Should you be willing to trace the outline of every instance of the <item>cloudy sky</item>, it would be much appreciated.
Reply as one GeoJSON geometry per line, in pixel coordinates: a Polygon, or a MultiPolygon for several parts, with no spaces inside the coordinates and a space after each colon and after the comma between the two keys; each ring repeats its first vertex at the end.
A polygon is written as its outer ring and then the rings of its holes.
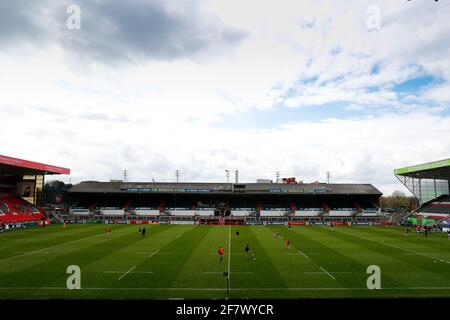
{"type": "Polygon", "coordinates": [[[119,179],[125,167],[132,181],[174,181],[176,169],[181,169],[183,181],[225,181],[225,169],[239,169],[241,181],[252,182],[259,178],[274,178],[277,170],[284,176],[294,176],[306,182],[326,180],[326,172],[331,171],[331,182],[351,182],[372,183],[387,195],[398,189],[405,191],[393,175],[394,168],[450,157],[450,2],[425,0],[348,1],[322,0],[265,1],[257,0],[175,0],[167,1],[145,0],[76,0],[1,0],[0,9],[0,154],[72,168],[71,181],[119,179]]]}

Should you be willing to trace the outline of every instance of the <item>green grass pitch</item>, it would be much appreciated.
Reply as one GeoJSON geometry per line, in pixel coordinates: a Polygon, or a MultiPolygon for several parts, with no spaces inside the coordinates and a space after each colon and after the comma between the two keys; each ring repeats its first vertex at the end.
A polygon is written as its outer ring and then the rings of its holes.
{"type": "Polygon", "coordinates": [[[295,226],[289,232],[286,226],[231,226],[153,225],[146,225],[147,233],[146,238],[139,238],[137,225],[111,225],[112,234],[105,234],[105,225],[54,225],[10,232],[0,235],[0,299],[21,298],[120,299],[215,298],[297,298],[362,297],[450,297],[450,240],[446,235],[434,233],[426,237],[413,233],[406,235],[400,227],[359,227],[295,226]],[[81,290],[67,290],[66,281],[69,276],[66,272],[68,265],[78,265],[81,269],[81,290]],[[378,265],[381,270],[381,290],[367,290],[366,281],[370,275],[366,273],[368,265],[378,265]],[[225,249],[224,259],[220,263],[217,251],[221,244],[225,249]],[[245,253],[244,248],[248,242],[256,261],[245,253]],[[290,238],[291,246],[288,250],[283,241],[290,238]],[[223,273],[229,271],[229,287],[227,293],[227,278],[223,273]],[[274,232],[279,232],[281,237],[274,238],[274,232]],[[236,231],[240,231],[240,239],[236,239],[236,231]]]}

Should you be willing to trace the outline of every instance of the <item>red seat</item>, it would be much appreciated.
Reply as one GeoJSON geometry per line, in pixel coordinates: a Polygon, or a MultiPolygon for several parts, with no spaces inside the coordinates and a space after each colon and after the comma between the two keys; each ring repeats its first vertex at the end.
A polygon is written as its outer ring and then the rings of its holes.
{"type": "Polygon", "coordinates": [[[26,201],[19,197],[12,195],[4,194],[0,194],[0,202],[3,214],[0,217],[0,222],[11,223],[20,222],[35,221],[39,221],[45,215],[42,211],[26,201]]]}

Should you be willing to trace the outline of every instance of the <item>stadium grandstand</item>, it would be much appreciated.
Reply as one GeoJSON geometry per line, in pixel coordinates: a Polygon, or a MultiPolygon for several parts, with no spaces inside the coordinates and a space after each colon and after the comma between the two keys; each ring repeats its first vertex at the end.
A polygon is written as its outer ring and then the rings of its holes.
{"type": "Polygon", "coordinates": [[[43,198],[43,188],[46,175],[70,174],[70,169],[64,168],[0,155],[0,223],[3,228],[9,228],[9,226],[47,221],[44,213],[41,209],[43,198]]]}
{"type": "Polygon", "coordinates": [[[417,199],[421,207],[405,218],[414,225],[439,225],[445,222],[450,216],[450,197],[449,193],[450,185],[450,159],[438,161],[396,169],[394,172],[396,176],[401,182],[417,199]]]}
{"type": "Polygon", "coordinates": [[[315,223],[319,224],[328,223],[344,224],[353,223],[370,223],[383,221],[386,217],[379,211],[379,200],[381,192],[369,184],[291,183],[222,183],[125,182],[119,181],[106,182],[86,181],[73,186],[68,193],[70,209],[67,218],[72,219],[108,220],[123,223],[188,223],[211,224],[244,224],[283,223],[302,224],[315,223]]]}

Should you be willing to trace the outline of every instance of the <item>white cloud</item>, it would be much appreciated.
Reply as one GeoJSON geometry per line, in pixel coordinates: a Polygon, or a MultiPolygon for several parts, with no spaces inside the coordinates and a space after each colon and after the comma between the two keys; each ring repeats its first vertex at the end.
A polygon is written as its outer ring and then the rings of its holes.
{"type": "Polygon", "coordinates": [[[425,92],[423,96],[424,98],[432,100],[446,103],[450,103],[450,83],[446,83],[442,85],[441,85],[431,88],[425,92]]]}
{"type": "Polygon", "coordinates": [[[398,186],[392,171],[395,167],[448,157],[449,117],[439,113],[448,108],[450,88],[447,83],[402,97],[392,89],[394,85],[418,76],[430,75],[450,82],[450,22],[447,17],[448,3],[385,1],[355,1],[344,4],[330,1],[287,1],[282,4],[273,2],[208,0],[195,2],[206,21],[217,19],[218,24],[245,32],[246,36],[231,49],[223,50],[219,47],[209,50],[209,55],[178,55],[176,59],[143,59],[132,62],[109,64],[99,60],[77,59],[77,52],[70,52],[55,39],[47,39],[41,47],[22,39],[21,44],[8,48],[0,47],[0,133],[5,138],[0,147],[0,153],[72,167],[72,180],[119,178],[124,167],[129,169],[131,178],[137,180],[173,180],[175,168],[183,169],[183,180],[224,180],[224,169],[240,169],[242,177],[248,181],[275,174],[276,169],[287,175],[296,175],[308,181],[323,179],[326,171],[332,171],[333,179],[340,181],[371,182],[388,193],[398,186]],[[314,122],[292,120],[289,125],[261,130],[246,128],[220,129],[215,126],[227,115],[238,117],[244,111],[273,109],[284,103],[287,107],[318,106],[343,101],[348,103],[347,110],[358,111],[382,107],[392,109],[366,118],[334,120],[330,119],[314,122]],[[366,28],[367,6],[378,3],[381,10],[382,25],[380,30],[371,31],[366,28]]]}

